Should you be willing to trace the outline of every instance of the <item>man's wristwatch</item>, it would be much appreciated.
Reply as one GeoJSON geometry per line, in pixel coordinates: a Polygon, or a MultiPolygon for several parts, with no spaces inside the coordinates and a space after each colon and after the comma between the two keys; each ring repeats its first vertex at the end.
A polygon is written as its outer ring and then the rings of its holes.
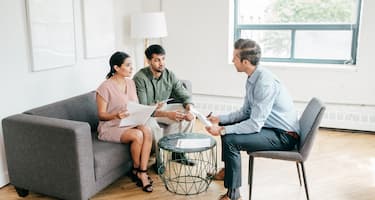
{"type": "Polygon", "coordinates": [[[226,131],[224,127],[220,130],[220,135],[225,135],[226,133],[226,131]]]}

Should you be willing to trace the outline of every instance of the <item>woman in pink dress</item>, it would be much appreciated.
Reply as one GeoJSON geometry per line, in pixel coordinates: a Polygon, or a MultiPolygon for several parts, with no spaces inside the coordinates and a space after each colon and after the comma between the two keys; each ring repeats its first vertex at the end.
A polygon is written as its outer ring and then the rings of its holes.
{"type": "Polygon", "coordinates": [[[152,132],[147,126],[141,125],[134,127],[119,127],[119,120],[128,116],[126,106],[129,101],[138,102],[135,85],[134,81],[129,78],[132,73],[132,63],[129,55],[123,52],[115,52],[110,59],[110,71],[106,77],[107,79],[100,85],[96,91],[96,98],[99,118],[98,135],[99,140],[122,143],[130,143],[130,149],[133,162],[133,169],[131,173],[132,177],[137,181],[137,185],[142,186],[142,189],[146,192],[151,192],[153,191],[151,179],[147,173],[147,166],[152,145],[152,132]]]}

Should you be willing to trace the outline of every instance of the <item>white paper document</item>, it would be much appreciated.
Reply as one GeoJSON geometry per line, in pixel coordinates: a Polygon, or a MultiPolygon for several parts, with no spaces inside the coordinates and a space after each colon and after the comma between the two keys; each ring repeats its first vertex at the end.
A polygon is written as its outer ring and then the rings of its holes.
{"type": "Polygon", "coordinates": [[[208,138],[204,138],[200,139],[178,139],[177,142],[176,147],[179,148],[186,148],[190,149],[193,148],[197,148],[210,147],[210,139],[208,138]]]}
{"type": "Polygon", "coordinates": [[[208,117],[206,117],[199,112],[194,108],[192,108],[191,111],[194,115],[196,115],[199,120],[207,127],[213,126],[212,125],[212,123],[206,118],[208,117]]]}
{"type": "Polygon", "coordinates": [[[160,102],[164,103],[168,103],[170,101],[176,100],[174,98],[170,98],[162,101],[160,102]]]}
{"type": "Polygon", "coordinates": [[[154,111],[156,109],[156,105],[154,106],[149,106],[136,103],[132,102],[129,102],[127,105],[127,111],[129,114],[129,116],[122,119],[121,119],[119,127],[130,126],[134,126],[141,125],[145,124],[148,119],[149,119],[151,115],[154,111]]]}

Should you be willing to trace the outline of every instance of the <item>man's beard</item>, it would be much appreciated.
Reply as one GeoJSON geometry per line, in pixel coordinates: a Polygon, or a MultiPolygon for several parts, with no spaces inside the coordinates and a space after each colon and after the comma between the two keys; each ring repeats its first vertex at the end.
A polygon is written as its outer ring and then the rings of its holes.
{"type": "Polygon", "coordinates": [[[162,69],[156,68],[154,68],[155,71],[159,73],[162,73],[164,70],[164,66],[162,69]]]}

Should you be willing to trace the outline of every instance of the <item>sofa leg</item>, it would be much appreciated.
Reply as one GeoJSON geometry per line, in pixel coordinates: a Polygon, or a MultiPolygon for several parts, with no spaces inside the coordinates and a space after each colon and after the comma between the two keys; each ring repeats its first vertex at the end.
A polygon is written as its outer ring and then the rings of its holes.
{"type": "Polygon", "coordinates": [[[15,186],[16,191],[19,196],[22,197],[26,197],[29,193],[29,191],[25,189],[18,187],[15,186]]]}

